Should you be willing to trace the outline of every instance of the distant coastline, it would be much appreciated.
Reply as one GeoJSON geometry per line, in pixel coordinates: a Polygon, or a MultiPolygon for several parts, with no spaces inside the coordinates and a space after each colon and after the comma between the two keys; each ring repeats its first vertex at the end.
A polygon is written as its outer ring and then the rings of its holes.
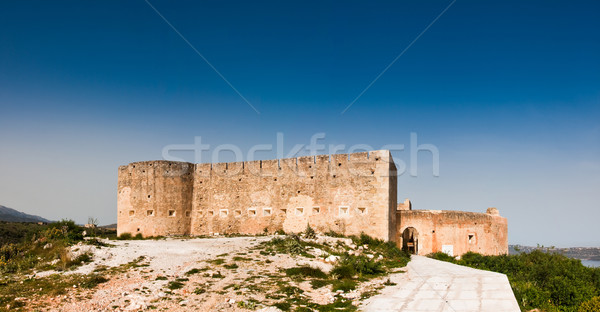
{"type": "Polygon", "coordinates": [[[584,265],[591,267],[596,267],[600,266],[600,248],[596,247],[569,247],[565,248],[547,247],[539,246],[539,247],[516,245],[509,245],[509,254],[517,254],[521,252],[530,252],[537,249],[542,250],[548,252],[554,252],[562,254],[568,257],[581,260],[584,265]]]}

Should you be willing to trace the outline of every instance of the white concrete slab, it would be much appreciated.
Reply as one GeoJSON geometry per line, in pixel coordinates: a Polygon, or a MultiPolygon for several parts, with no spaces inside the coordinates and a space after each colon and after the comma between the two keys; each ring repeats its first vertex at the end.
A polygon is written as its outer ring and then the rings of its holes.
{"type": "Polygon", "coordinates": [[[421,256],[413,256],[408,265],[406,273],[394,274],[389,278],[397,285],[386,287],[381,294],[370,298],[363,303],[361,310],[374,312],[385,311],[402,311],[406,312],[437,311],[459,312],[465,311],[516,312],[520,310],[506,275],[493,272],[474,269],[428,258],[421,256]]]}

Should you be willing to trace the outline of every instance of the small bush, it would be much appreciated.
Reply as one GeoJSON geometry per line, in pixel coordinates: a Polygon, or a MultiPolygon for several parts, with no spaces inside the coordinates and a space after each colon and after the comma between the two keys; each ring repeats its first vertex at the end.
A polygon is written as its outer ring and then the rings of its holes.
{"type": "Polygon", "coordinates": [[[376,275],[386,272],[381,263],[362,255],[356,256],[352,256],[345,254],[340,260],[338,265],[332,272],[344,277],[346,277],[348,273],[352,273],[349,271],[352,267],[356,274],[369,276],[376,275]],[[339,270],[335,270],[335,269],[339,268],[339,270]]]}
{"type": "Polygon", "coordinates": [[[343,265],[337,265],[334,269],[333,267],[332,271],[329,273],[339,279],[343,279],[347,278],[348,279],[352,278],[357,274],[355,269],[351,265],[345,264],[341,264],[343,265]]]}
{"type": "Polygon", "coordinates": [[[119,240],[131,240],[132,238],[132,237],[131,233],[123,233],[116,238],[119,240]]]}
{"type": "Polygon", "coordinates": [[[278,302],[274,304],[275,307],[283,311],[289,311],[291,308],[291,304],[288,302],[282,301],[284,302],[278,302]]]}
{"type": "Polygon", "coordinates": [[[322,279],[327,278],[327,274],[325,273],[320,269],[307,266],[300,266],[302,267],[298,267],[290,268],[285,270],[286,275],[291,277],[295,276],[306,277],[314,278],[318,278],[322,279]]]}
{"type": "Polygon", "coordinates": [[[397,284],[392,282],[390,282],[392,281],[388,278],[383,284],[383,285],[388,286],[393,286],[397,284]]]}
{"type": "Polygon", "coordinates": [[[167,286],[168,289],[173,290],[180,289],[184,287],[184,283],[177,281],[172,281],[168,283],[167,286]]]}
{"type": "Polygon", "coordinates": [[[311,280],[311,282],[310,282],[313,289],[317,289],[325,286],[331,283],[331,282],[327,280],[315,279],[316,280],[311,280]]]}
{"type": "Polygon", "coordinates": [[[111,247],[115,246],[104,242],[103,242],[96,238],[91,238],[93,239],[86,240],[86,244],[95,246],[100,247],[111,247]]]}
{"type": "Polygon", "coordinates": [[[82,288],[93,288],[99,284],[107,282],[110,279],[105,278],[104,276],[96,275],[91,275],[90,277],[83,282],[81,283],[80,284],[82,288]]]}
{"type": "Polygon", "coordinates": [[[357,285],[357,282],[353,280],[349,279],[341,279],[343,280],[335,281],[333,284],[332,291],[343,290],[341,291],[347,292],[355,289],[357,285]]]}
{"type": "Polygon", "coordinates": [[[299,237],[295,234],[287,235],[284,239],[276,237],[267,242],[267,246],[272,246],[277,252],[282,253],[286,253],[292,255],[301,255],[299,254],[306,255],[305,249],[301,242],[299,237]]]}
{"type": "Polygon", "coordinates": [[[241,308],[251,310],[255,310],[257,307],[257,301],[250,299],[251,300],[243,301],[239,301],[238,303],[238,307],[241,308]]]}
{"type": "Polygon", "coordinates": [[[441,252],[435,252],[437,253],[432,253],[428,255],[427,256],[433,259],[440,260],[440,261],[453,262],[455,261],[455,258],[448,255],[448,254],[441,252]]]}
{"type": "Polygon", "coordinates": [[[304,237],[308,239],[314,239],[316,238],[316,234],[314,230],[310,225],[311,224],[307,223],[307,226],[304,232],[304,237]]]}
{"type": "Polygon", "coordinates": [[[330,230],[325,234],[328,236],[332,237],[341,238],[346,237],[343,234],[336,232],[332,230],[330,230]]]}
{"type": "Polygon", "coordinates": [[[199,268],[194,268],[190,270],[185,273],[187,275],[191,275],[199,273],[207,270],[207,268],[197,269],[199,268]]]}
{"type": "Polygon", "coordinates": [[[204,293],[207,291],[203,288],[198,287],[194,290],[194,294],[199,295],[204,293]]]}

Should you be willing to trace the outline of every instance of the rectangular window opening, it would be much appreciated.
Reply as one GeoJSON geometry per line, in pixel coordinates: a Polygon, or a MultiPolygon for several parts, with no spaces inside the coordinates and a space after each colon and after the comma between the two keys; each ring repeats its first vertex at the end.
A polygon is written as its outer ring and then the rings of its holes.
{"type": "Polygon", "coordinates": [[[135,215],[135,211],[134,210],[130,210],[129,212],[129,216],[134,216],[135,215]]]}
{"type": "Polygon", "coordinates": [[[297,207],[295,211],[295,214],[298,215],[303,215],[304,211],[304,208],[302,207],[297,207]]]}
{"type": "Polygon", "coordinates": [[[169,210],[168,212],[168,216],[171,217],[175,216],[176,214],[175,210],[169,210]]]}
{"type": "Polygon", "coordinates": [[[367,213],[367,209],[364,207],[358,207],[357,209],[359,214],[361,215],[365,215],[367,213]]]}
{"type": "Polygon", "coordinates": [[[221,209],[219,212],[220,217],[227,217],[228,215],[228,210],[226,209],[221,209]]]}
{"type": "Polygon", "coordinates": [[[254,217],[258,214],[257,213],[255,208],[252,208],[248,209],[248,215],[252,217],[254,217]]]}
{"type": "Polygon", "coordinates": [[[270,216],[271,214],[271,208],[263,208],[263,216],[270,216]]]}
{"type": "Polygon", "coordinates": [[[147,216],[154,216],[154,210],[147,210],[147,216]]]}
{"type": "Polygon", "coordinates": [[[320,212],[320,207],[313,207],[312,212],[314,214],[319,214],[320,212]]]}

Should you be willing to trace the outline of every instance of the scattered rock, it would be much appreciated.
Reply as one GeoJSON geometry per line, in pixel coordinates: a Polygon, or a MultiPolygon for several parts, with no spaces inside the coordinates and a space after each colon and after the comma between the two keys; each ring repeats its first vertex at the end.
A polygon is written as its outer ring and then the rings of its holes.
{"type": "Polygon", "coordinates": [[[339,256],[332,255],[328,256],[325,260],[325,262],[332,263],[333,263],[337,262],[340,258],[339,256]]]}

